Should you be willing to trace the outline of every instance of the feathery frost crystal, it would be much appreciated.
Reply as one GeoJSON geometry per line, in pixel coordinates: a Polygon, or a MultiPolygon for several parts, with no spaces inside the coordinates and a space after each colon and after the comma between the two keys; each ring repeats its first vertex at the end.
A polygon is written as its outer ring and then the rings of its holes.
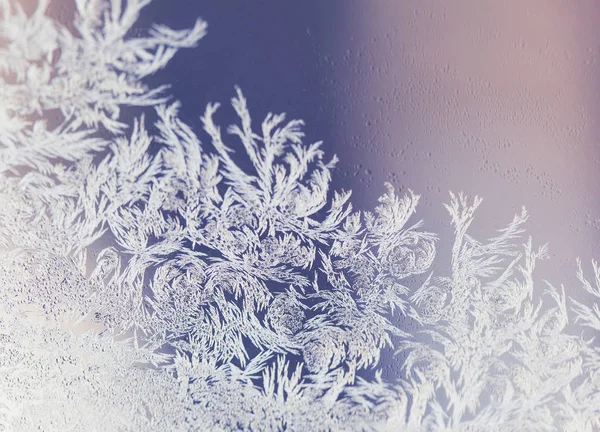
{"type": "Polygon", "coordinates": [[[143,79],[164,67],[180,48],[193,48],[207,29],[202,19],[190,30],[174,30],[157,24],[143,36],[129,36],[140,11],[149,0],[76,0],[73,26],[62,25],[46,15],[47,1],[28,14],[13,0],[0,0],[0,288],[0,431],[131,430],[288,430],[299,431],[338,430],[591,431],[600,428],[600,349],[593,338],[600,330],[600,268],[593,262],[591,280],[579,261],[575,270],[590,304],[569,299],[564,288],[545,283],[545,295],[534,289],[534,267],[548,253],[524,237],[525,209],[491,239],[479,242],[467,233],[481,199],[451,194],[448,209],[456,234],[451,252],[451,268],[434,265],[437,237],[412,218],[420,197],[411,192],[399,197],[389,184],[374,212],[357,212],[349,205],[350,193],[329,191],[335,159],[327,160],[319,142],[306,144],[301,121],[269,113],[261,123],[252,120],[243,93],[237,88],[231,104],[238,121],[224,129],[214,119],[219,104],[209,104],[201,118],[204,131],[195,130],[178,119],[179,103],[169,102],[165,87],[149,88],[143,79]],[[149,125],[142,113],[130,125],[122,122],[121,109],[129,106],[157,120],[149,125]]]}

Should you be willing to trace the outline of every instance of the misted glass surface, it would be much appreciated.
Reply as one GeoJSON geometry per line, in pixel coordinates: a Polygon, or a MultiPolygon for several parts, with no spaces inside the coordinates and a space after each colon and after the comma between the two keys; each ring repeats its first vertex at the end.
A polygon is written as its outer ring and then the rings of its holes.
{"type": "Polygon", "coordinates": [[[35,0],[0,0],[0,431],[163,431],[167,430],[416,431],[600,430],[600,347],[595,340],[600,330],[600,270],[597,266],[600,212],[597,195],[598,133],[600,6],[595,2],[528,1],[522,2],[297,1],[35,0]]]}

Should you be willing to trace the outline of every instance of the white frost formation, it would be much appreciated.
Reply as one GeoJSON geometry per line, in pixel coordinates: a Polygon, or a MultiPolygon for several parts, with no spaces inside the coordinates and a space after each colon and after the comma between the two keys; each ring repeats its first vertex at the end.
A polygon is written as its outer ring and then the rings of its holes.
{"type": "MultiPolygon", "coordinates": [[[[547,297],[534,296],[534,266],[547,252],[522,239],[525,210],[495,237],[481,243],[467,233],[480,200],[452,195],[447,207],[456,231],[450,268],[442,275],[432,273],[436,236],[410,220],[420,198],[411,192],[399,198],[390,185],[374,212],[353,212],[347,192],[328,192],[335,159],[326,163],[320,143],[303,144],[302,122],[269,113],[260,126],[254,125],[240,90],[231,101],[239,122],[222,131],[213,119],[218,104],[207,105],[202,136],[178,119],[179,103],[167,104],[166,88],[147,88],[143,79],[163,67],[179,48],[193,47],[205,33],[206,24],[199,19],[193,29],[179,31],[156,25],[143,37],[129,37],[140,10],[150,0],[77,0],[72,30],[47,17],[45,0],[29,15],[11,0],[0,0],[0,289],[0,430],[172,431],[201,430],[303,431],[336,430],[590,431],[600,428],[600,348],[593,338],[600,329],[600,303],[584,304],[567,298],[564,289],[547,284],[547,297]],[[120,121],[123,107],[155,107],[156,123],[147,126],[142,115],[129,126],[120,121]]],[[[600,300],[600,268],[593,263],[593,281],[586,278],[579,263],[578,277],[590,297],[600,300]]]]}

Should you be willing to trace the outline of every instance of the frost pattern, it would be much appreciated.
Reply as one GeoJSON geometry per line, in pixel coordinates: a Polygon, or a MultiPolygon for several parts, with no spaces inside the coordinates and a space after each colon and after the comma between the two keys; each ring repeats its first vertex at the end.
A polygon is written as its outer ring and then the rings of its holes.
{"type": "Polygon", "coordinates": [[[480,242],[467,233],[481,199],[452,194],[447,208],[455,229],[450,268],[433,270],[437,237],[412,220],[420,197],[412,192],[400,197],[389,184],[374,212],[352,211],[349,191],[329,192],[335,158],[326,162],[320,143],[305,144],[301,121],[269,113],[259,126],[252,121],[243,93],[237,88],[231,104],[239,120],[223,131],[214,119],[219,104],[209,104],[201,118],[205,131],[196,131],[178,119],[179,103],[169,103],[165,87],[149,88],[142,80],[163,67],[179,48],[191,48],[204,36],[206,24],[200,19],[191,30],[173,30],[157,24],[143,37],[128,36],[146,0],[76,0],[75,32],[47,17],[45,0],[29,15],[11,0],[0,0],[0,68],[0,201],[0,430],[58,430],[295,430],[453,430],[474,431],[541,430],[590,431],[600,429],[600,349],[593,338],[600,329],[600,268],[594,261],[591,280],[577,261],[577,275],[584,291],[597,302],[586,304],[566,297],[565,288],[547,284],[545,297],[535,296],[533,273],[537,260],[547,257],[546,247],[534,248],[531,239],[522,240],[525,209],[492,239],[480,242]],[[120,120],[123,107],[154,107],[156,121],[148,126],[143,114],[129,125],[120,120]]]}

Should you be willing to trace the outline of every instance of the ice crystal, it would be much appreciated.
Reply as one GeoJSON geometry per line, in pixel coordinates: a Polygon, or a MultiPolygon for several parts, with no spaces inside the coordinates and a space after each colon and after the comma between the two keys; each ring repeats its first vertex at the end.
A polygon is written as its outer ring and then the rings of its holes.
{"type": "Polygon", "coordinates": [[[194,47],[207,28],[202,19],[190,30],[173,30],[157,24],[144,37],[130,37],[131,27],[148,0],[77,0],[73,31],[47,16],[45,0],[29,15],[16,2],[0,0],[0,68],[0,202],[0,426],[5,430],[341,430],[547,430],[590,431],[600,427],[600,351],[593,338],[600,329],[600,269],[595,262],[591,281],[577,261],[577,276],[592,303],[568,299],[565,288],[547,284],[543,298],[534,287],[534,264],[547,256],[546,247],[534,248],[531,238],[523,242],[525,209],[492,239],[480,242],[467,233],[481,199],[452,194],[447,208],[455,230],[450,269],[434,268],[437,237],[412,220],[420,197],[411,191],[400,197],[389,184],[374,212],[356,212],[350,207],[350,192],[329,190],[336,158],[326,161],[320,142],[305,145],[302,120],[287,120],[284,114],[268,114],[259,126],[253,122],[242,91],[237,88],[231,104],[239,121],[223,130],[214,120],[219,104],[209,104],[201,118],[204,131],[196,130],[178,119],[179,103],[169,101],[164,87],[148,88],[143,79],[163,67],[178,49],[194,47]],[[121,108],[154,109],[157,120],[148,126],[142,113],[129,126],[120,119],[121,108]]]}

